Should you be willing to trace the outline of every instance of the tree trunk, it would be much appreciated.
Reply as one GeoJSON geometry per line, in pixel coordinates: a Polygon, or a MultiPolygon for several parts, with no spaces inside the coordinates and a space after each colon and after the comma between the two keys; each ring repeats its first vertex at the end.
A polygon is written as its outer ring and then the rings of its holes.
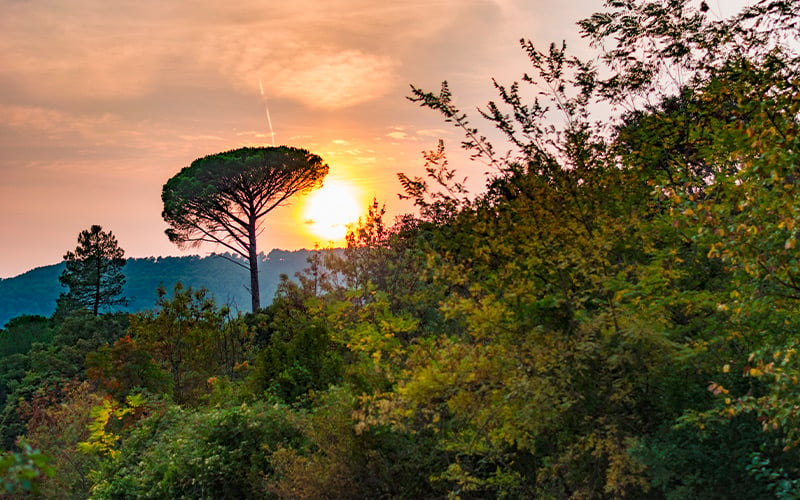
{"type": "Polygon", "coordinates": [[[257,254],[256,235],[255,221],[251,221],[249,232],[249,249],[250,287],[252,303],[252,311],[255,312],[260,308],[260,299],[258,267],[258,258],[257,254]]]}
{"type": "Polygon", "coordinates": [[[101,281],[101,263],[99,255],[96,259],[96,275],[95,280],[94,303],[93,310],[94,316],[98,316],[99,312],[100,295],[101,281]]]}

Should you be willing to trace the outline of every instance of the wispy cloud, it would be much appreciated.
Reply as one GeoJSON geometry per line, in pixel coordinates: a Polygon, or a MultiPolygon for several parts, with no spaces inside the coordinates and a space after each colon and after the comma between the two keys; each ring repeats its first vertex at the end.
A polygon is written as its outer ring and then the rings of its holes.
{"type": "Polygon", "coordinates": [[[441,138],[443,137],[452,135],[453,132],[451,130],[441,129],[421,129],[416,131],[416,134],[423,137],[437,138],[441,138]]]}
{"type": "Polygon", "coordinates": [[[113,129],[119,125],[119,118],[107,113],[96,115],[81,115],[67,112],[56,109],[39,106],[8,105],[0,103],[0,114],[3,118],[0,127],[11,129],[16,129],[27,132],[38,132],[43,133],[53,138],[76,134],[86,137],[93,136],[99,131],[113,129]]]}
{"type": "MultiPolygon", "coordinates": [[[[517,78],[526,61],[516,45],[519,37],[550,29],[544,43],[563,38],[576,18],[572,10],[595,0],[556,3],[544,0],[407,0],[399,3],[370,0],[243,0],[233,3],[208,0],[112,2],[105,0],[0,0],[0,171],[5,181],[0,187],[0,212],[11,213],[20,206],[42,208],[35,218],[1,217],[0,232],[21,236],[2,250],[0,276],[61,258],[64,248],[57,241],[74,242],[75,220],[91,222],[100,211],[116,222],[115,233],[129,233],[143,255],[176,251],[163,236],[159,193],[164,181],[198,156],[239,146],[271,144],[270,124],[263,108],[267,98],[277,143],[301,146],[322,155],[332,169],[381,199],[393,198],[397,172],[423,168],[419,149],[435,147],[432,138],[453,136],[434,112],[418,109],[404,99],[410,83],[435,91],[442,80],[448,80],[467,111],[495,96],[488,77],[517,78]],[[31,247],[49,249],[51,256],[31,262],[31,247]],[[53,202],[65,207],[54,215],[53,202]]],[[[278,221],[271,245],[289,248],[308,243],[294,218],[278,221]]]]}
{"type": "Polygon", "coordinates": [[[0,44],[0,77],[13,81],[31,95],[78,99],[136,98],[149,94],[162,85],[200,86],[208,79],[203,76],[212,71],[244,92],[256,92],[261,77],[267,97],[289,98],[316,109],[341,109],[383,97],[393,88],[407,84],[398,80],[397,70],[409,44],[432,37],[451,22],[453,7],[465,8],[462,1],[449,0],[432,3],[420,0],[388,5],[362,0],[348,0],[332,3],[304,0],[287,3],[252,1],[237,2],[235,9],[216,2],[171,3],[151,0],[122,4],[93,0],[77,0],[68,3],[46,0],[39,2],[3,2],[0,44]]]}

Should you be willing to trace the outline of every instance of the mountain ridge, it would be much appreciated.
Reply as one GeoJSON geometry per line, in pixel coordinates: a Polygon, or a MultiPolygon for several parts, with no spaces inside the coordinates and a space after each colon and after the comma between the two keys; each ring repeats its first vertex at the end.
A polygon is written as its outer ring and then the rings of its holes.
{"type": "MultiPolygon", "coordinates": [[[[203,257],[198,255],[180,256],[128,258],[123,271],[127,279],[122,295],[130,301],[122,310],[133,312],[149,309],[155,305],[157,288],[162,285],[169,290],[179,281],[188,287],[196,288],[205,287],[219,304],[227,304],[234,310],[249,311],[250,297],[246,287],[249,283],[248,271],[230,260],[241,262],[246,266],[246,261],[232,254],[215,254],[203,257]]],[[[59,294],[67,290],[57,280],[66,265],[62,262],[34,268],[11,278],[0,278],[0,327],[4,326],[10,319],[24,315],[50,316],[54,312],[59,294]]],[[[306,268],[308,256],[314,251],[305,249],[295,250],[272,249],[267,255],[260,254],[259,273],[264,306],[270,303],[278,285],[281,273],[291,277],[306,268]]]]}

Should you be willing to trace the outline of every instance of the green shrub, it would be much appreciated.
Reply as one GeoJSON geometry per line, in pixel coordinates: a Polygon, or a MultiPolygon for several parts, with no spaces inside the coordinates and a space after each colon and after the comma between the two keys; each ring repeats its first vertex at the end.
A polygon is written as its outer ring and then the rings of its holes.
{"type": "Polygon", "coordinates": [[[264,488],[264,477],[271,473],[270,457],[273,450],[285,445],[290,446],[301,437],[287,417],[289,411],[282,406],[259,403],[228,408],[207,408],[196,410],[187,410],[173,406],[140,422],[123,443],[119,455],[104,464],[91,499],[154,498],[171,498],[256,499],[269,497],[264,488]]]}

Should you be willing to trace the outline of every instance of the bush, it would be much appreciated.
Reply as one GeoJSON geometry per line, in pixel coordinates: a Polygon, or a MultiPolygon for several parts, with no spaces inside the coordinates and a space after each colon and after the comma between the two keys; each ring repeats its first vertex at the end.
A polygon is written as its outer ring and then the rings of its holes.
{"type": "Polygon", "coordinates": [[[137,427],[123,443],[118,456],[105,462],[91,499],[154,498],[173,498],[256,499],[269,497],[263,486],[265,476],[271,474],[270,455],[278,447],[295,445],[300,435],[287,417],[289,411],[282,406],[259,403],[254,405],[243,404],[237,407],[188,410],[173,406],[140,422],[137,427]]]}

